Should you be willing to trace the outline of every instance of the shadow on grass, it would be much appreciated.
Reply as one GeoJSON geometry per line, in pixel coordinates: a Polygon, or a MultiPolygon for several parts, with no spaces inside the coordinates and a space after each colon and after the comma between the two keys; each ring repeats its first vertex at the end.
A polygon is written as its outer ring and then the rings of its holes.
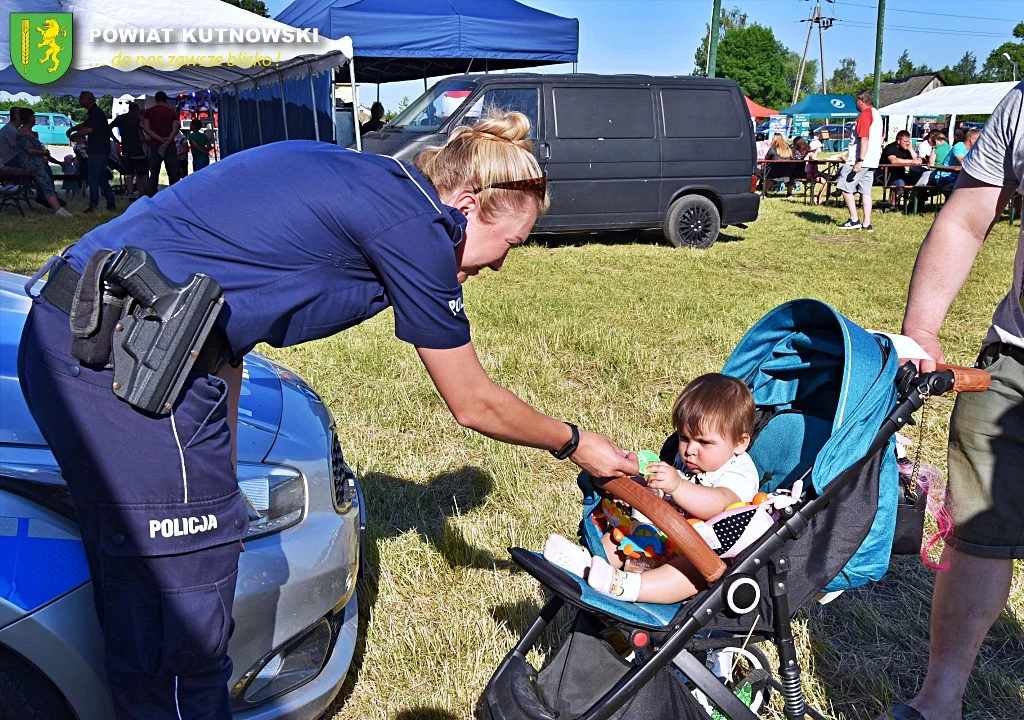
{"type": "Polygon", "coordinates": [[[799,211],[795,213],[796,216],[813,223],[824,224],[834,224],[835,222],[834,217],[819,211],[799,211]]]}
{"type": "Polygon", "coordinates": [[[645,230],[627,229],[588,232],[554,233],[541,233],[530,235],[530,241],[542,247],[553,249],[564,247],[579,247],[592,244],[597,244],[611,246],[635,244],[639,243],[655,245],[666,243],[663,235],[660,230],[645,230]]]}
{"type": "MultiPolygon", "coordinates": [[[[895,558],[883,581],[844,594],[826,606],[813,605],[801,615],[806,616],[814,659],[809,663],[838,717],[868,720],[915,696],[925,678],[929,657],[929,621],[935,574],[914,557],[895,558]]],[[[963,708],[964,720],[1021,717],[1020,687],[1024,682],[1024,628],[1008,606],[993,626],[981,648],[966,690],[963,708]]]]}
{"type": "Polygon", "coordinates": [[[522,600],[513,603],[498,604],[490,609],[490,613],[496,622],[504,625],[518,638],[523,635],[533,622],[541,608],[538,603],[528,600],[522,600]]]}
{"type": "Polygon", "coordinates": [[[428,707],[417,707],[406,710],[404,710],[392,716],[392,720],[458,720],[457,716],[447,711],[428,707]]]}
{"type": "MultiPolygon", "coordinates": [[[[530,236],[530,241],[542,247],[553,249],[565,247],[581,247],[586,245],[595,244],[610,246],[637,244],[671,247],[660,229],[627,229],[619,230],[549,234],[535,234],[530,236]]],[[[744,237],[721,232],[715,243],[725,243],[743,241],[744,237]]]]}
{"type": "MultiPolygon", "coordinates": [[[[366,646],[366,631],[376,604],[379,590],[380,542],[413,531],[429,542],[452,567],[469,567],[485,569],[512,569],[512,562],[495,559],[491,552],[471,546],[459,529],[449,522],[452,516],[472,510],[482,504],[494,484],[490,475],[475,467],[467,466],[434,476],[425,483],[419,483],[376,472],[367,473],[361,477],[367,516],[366,558],[357,588],[359,603],[359,628],[351,667],[340,692],[320,720],[331,720],[350,697],[359,679],[366,646]]],[[[394,718],[447,720],[455,717],[446,711],[423,707],[403,711],[394,718]]]]}

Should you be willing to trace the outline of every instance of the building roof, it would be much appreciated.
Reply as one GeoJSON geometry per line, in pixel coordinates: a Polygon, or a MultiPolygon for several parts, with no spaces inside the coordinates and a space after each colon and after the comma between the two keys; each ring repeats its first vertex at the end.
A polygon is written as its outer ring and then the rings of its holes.
{"type": "Polygon", "coordinates": [[[937,73],[930,73],[883,81],[879,87],[880,98],[876,99],[875,106],[882,107],[920,95],[937,77],[941,86],[945,84],[937,73]]]}

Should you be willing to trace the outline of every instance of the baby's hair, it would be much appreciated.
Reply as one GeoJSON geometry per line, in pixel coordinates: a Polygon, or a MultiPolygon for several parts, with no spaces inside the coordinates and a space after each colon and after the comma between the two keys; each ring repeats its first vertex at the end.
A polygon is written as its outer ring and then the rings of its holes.
{"type": "Polygon", "coordinates": [[[744,434],[752,435],[755,421],[755,408],[752,395],[746,384],[735,378],[717,373],[710,373],[695,378],[684,389],[673,406],[672,415],[673,425],[681,437],[695,437],[709,431],[716,431],[734,442],[738,442],[744,434]]]}

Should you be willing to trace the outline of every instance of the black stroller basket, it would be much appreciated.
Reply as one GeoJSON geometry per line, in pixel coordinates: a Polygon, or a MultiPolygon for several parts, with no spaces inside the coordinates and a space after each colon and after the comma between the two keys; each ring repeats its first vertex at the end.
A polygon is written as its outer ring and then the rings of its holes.
{"type": "MultiPolygon", "coordinates": [[[[680,673],[730,720],[757,720],[757,715],[697,656],[709,650],[771,640],[776,645],[780,664],[775,678],[767,668],[752,671],[746,679],[755,689],[767,686],[782,694],[786,719],[823,718],[805,705],[791,623],[793,614],[838,575],[869,532],[873,511],[852,529],[850,505],[875,508],[878,500],[878,466],[893,434],[909,423],[928,395],[987,389],[989,375],[983,371],[939,365],[938,371],[919,375],[909,362],[897,373],[897,404],[884,421],[866,455],[828,483],[823,492],[816,495],[809,482],[799,501],[783,509],[775,526],[725,568],[707,568],[708,587],[683,604],[666,624],[624,618],[582,601],[580,585],[538,555],[519,548],[509,549],[516,562],[546,585],[553,593],[529,628],[499,666],[485,690],[481,710],[492,720],[595,720],[664,717],[696,719],[710,716],[680,677],[680,673]],[[525,658],[561,609],[568,606],[578,611],[570,636],[547,666],[539,673],[525,658]],[[630,642],[636,655],[630,663],[598,636],[611,626],[630,642]],[[839,520],[841,506],[845,550],[822,551],[813,539],[829,533],[839,520]]],[[[665,503],[649,494],[643,493],[624,499],[653,520],[665,503]]],[[[688,539],[673,536],[673,529],[661,528],[678,547],[686,548],[688,539]]],[[[618,496],[613,483],[605,487],[618,496]]]]}

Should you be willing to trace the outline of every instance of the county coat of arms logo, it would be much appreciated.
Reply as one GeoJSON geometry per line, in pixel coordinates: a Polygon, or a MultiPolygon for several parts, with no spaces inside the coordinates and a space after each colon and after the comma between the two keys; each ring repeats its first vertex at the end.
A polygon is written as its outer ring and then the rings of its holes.
{"type": "Polygon", "coordinates": [[[37,84],[46,84],[56,81],[70,68],[72,56],[72,13],[10,13],[10,44],[11,60],[18,73],[28,81],[37,84]]]}

